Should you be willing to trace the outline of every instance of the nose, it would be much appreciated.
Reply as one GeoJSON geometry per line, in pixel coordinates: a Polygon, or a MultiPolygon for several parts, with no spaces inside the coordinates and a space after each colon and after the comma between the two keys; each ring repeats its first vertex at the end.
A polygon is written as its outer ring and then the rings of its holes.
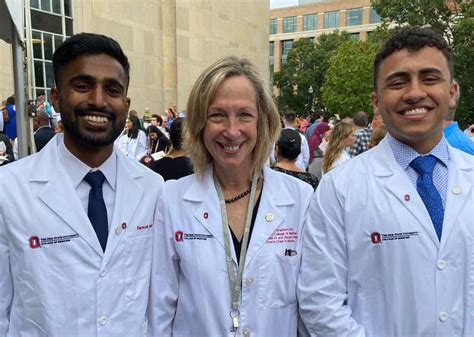
{"type": "Polygon", "coordinates": [[[103,88],[99,85],[96,85],[90,92],[90,93],[88,101],[89,105],[98,108],[102,108],[102,107],[106,106],[106,102],[103,88]]]}
{"type": "Polygon", "coordinates": [[[234,139],[238,137],[240,134],[240,125],[239,121],[235,118],[231,118],[233,117],[229,118],[225,126],[226,130],[225,128],[224,136],[230,138],[230,139],[234,139]]]}
{"type": "Polygon", "coordinates": [[[407,90],[403,98],[406,102],[410,104],[418,102],[427,97],[426,91],[425,91],[422,83],[418,80],[412,80],[408,86],[407,85],[407,90]]]}

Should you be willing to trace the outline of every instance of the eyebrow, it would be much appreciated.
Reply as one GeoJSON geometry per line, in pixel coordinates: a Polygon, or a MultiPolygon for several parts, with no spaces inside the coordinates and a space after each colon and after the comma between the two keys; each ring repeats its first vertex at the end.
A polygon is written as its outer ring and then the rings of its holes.
{"type": "MultiPolygon", "coordinates": [[[[82,81],[90,83],[94,83],[98,81],[96,79],[94,76],[90,75],[82,74],[80,74],[73,77],[69,80],[69,84],[75,81],[82,81]]],[[[106,85],[115,85],[119,86],[125,90],[125,86],[118,80],[114,78],[106,78],[104,81],[106,85]]]]}
{"type": "MultiPolygon", "coordinates": [[[[406,78],[410,76],[409,72],[402,71],[398,71],[390,74],[384,80],[384,82],[387,82],[395,78],[400,78],[398,77],[406,78]]],[[[434,74],[443,74],[443,72],[438,68],[432,67],[428,67],[430,68],[424,68],[419,71],[419,74],[423,75],[436,73],[434,74]]]]}

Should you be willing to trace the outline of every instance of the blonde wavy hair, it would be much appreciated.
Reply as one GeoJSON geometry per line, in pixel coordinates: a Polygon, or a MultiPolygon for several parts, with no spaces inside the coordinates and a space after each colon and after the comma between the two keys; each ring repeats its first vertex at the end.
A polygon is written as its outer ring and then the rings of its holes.
{"type": "Polygon", "coordinates": [[[340,122],[335,125],[330,136],[329,142],[323,156],[322,165],[322,169],[323,173],[326,173],[332,169],[334,164],[340,156],[342,152],[346,146],[345,140],[352,134],[353,130],[352,124],[344,122],[340,122]]]}
{"type": "Polygon", "coordinates": [[[254,86],[257,98],[257,107],[258,111],[257,126],[258,139],[253,152],[254,156],[252,171],[257,172],[261,171],[270,154],[270,150],[280,134],[280,120],[277,108],[271,95],[268,86],[249,60],[231,56],[219,60],[203,71],[196,81],[192,89],[188,100],[184,125],[184,139],[183,148],[192,161],[195,173],[199,178],[204,175],[207,165],[213,160],[204,144],[203,135],[207,120],[208,109],[213,100],[218,87],[227,79],[234,76],[245,76],[254,86]]]}

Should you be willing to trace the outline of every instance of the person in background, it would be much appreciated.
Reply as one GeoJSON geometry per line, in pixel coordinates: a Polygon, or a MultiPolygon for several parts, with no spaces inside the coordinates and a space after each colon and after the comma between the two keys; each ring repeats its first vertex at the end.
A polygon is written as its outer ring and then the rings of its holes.
{"type": "Polygon", "coordinates": [[[7,122],[4,118],[4,133],[8,136],[11,141],[15,140],[17,137],[16,113],[15,100],[15,96],[11,96],[7,98],[6,103],[6,107],[8,114],[8,120],[7,122]]]}
{"type": "Polygon", "coordinates": [[[160,151],[167,153],[170,145],[170,141],[156,126],[150,125],[147,130],[149,146],[148,147],[148,154],[154,154],[152,153],[162,152],[160,151]]]}
{"type": "Polygon", "coordinates": [[[300,135],[297,131],[290,129],[283,129],[275,146],[276,163],[272,168],[277,171],[293,176],[311,185],[315,190],[319,181],[317,177],[309,173],[304,171],[295,164],[296,159],[300,153],[301,149],[301,139],[300,135]]]}
{"type": "MultiPolygon", "coordinates": [[[[47,114],[49,120],[50,119],[52,118],[52,111],[51,106],[47,100],[46,95],[44,90],[39,90],[37,91],[36,104],[36,111],[39,112],[43,112],[47,114]]],[[[49,125],[51,125],[50,122],[49,125]]]]}
{"type": "Polygon", "coordinates": [[[350,148],[348,154],[352,157],[356,156],[368,150],[369,149],[369,145],[372,129],[368,127],[368,118],[367,114],[363,111],[358,111],[360,112],[356,112],[352,119],[354,126],[356,139],[350,148]]]}
{"type": "MultiPolygon", "coordinates": [[[[301,151],[296,161],[296,165],[305,171],[309,164],[310,158],[310,151],[309,147],[308,142],[304,136],[304,135],[300,134],[301,136],[301,151]]],[[[282,119],[284,127],[285,128],[291,129],[295,130],[296,116],[296,112],[290,110],[283,113],[282,119]]]]}
{"type": "Polygon", "coordinates": [[[382,125],[377,126],[376,128],[372,130],[371,139],[370,138],[369,149],[370,149],[378,145],[382,139],[386,136],[387,132],[386,126],[382,124],[382,125]]]}
{"type": "Polygon", "coordinates": [[[37,152],[41,150],[56,134],[50,126],[50,117],[46,112],[42,111],[36,111],[36,115],[33,119],[33,127],[35,131],[33,135],[36,149],[37,152]]]}
{"type": "Polygon", "coordinates": [[[134,115],[129,115],[125,123],[125,127],[123,131],[121,136],[116,140],[116,143],[120,151],[121,151],[128,157],[137,160],[141,159],[146,154],[147,148],[147,137],[145,133],[141,129],[140,123],[138,118],[134,115]]]}
{"type": "Polygon", "coordinates": [[[328,144],[324,153],[322,164],[322,174],[326,174],[335,167],[340,165],[351,159],[351,158],[345,149],[351,146],[354,142],[356,138],[354,134],[353,125],[349,124],[345,122],[340,122],[335,125],[332,131],[328,144]]]}
{"type": "Polygon", "coordinates": [[[166,112],[166,117],[167,115],[166,122],[166,130],[169,132],[170,127],[172,123],[177,116],[177,114],[175,110],[174,109],[170,107],[166,112]]]}
{"type": "Polygon", "coordinates": [[[12,143],[6,135],[2,133],[0,133],[0,166],[2,166],[10,163],[16,160],[14,156],[12,143]]]}
{"type": "Polygon", "coordinates": [[[172,122],[170,129],[171,150],[162,158],[151,162],[148,167],[163,177],[165,181],[172,179],[178,179],[193,173],[193,167],[188,155],[187,157],[182,147],[182,140],[183,118],[177,118],[172,122]]]}
{"type": "Polygon", "coordinates": [[[151,125],[155,126],[156,127],[168,138],[169,138],[169,135],[165,128],[163,126],[163,121],[162,117],[156,114],[153,114],[151,118],[151,125]]]}
{"type": "Polygon", "coordinates": [[[54,132],[57,133],[63,133],[64,131],[64,126],[61,120],[59,120],[54,126],[54,132]]]}
{"type": "Polygon", "coordinates": [[[4,132],[4,119],[3,117],[4,113],[7,114],[9,113],[5,110],[6,108],[6,99],[4,102],[3,100],[0,106],[0,133],[3,134],[4,132]]]}
{"type": "Polygon", "coordinates": [[[65,132],[57,135],[40,151],[0,169],[0,291],[0,336],[85,336],[89,337],[144,336],[147,330],[146,312],[151,266],[154,223],[161,210],[156,207],[164,182],[158,175],[126,157],[114,147],[114,141],[122,131],[130,104],[128,93],[130,65],[119,44],[109,37],[90,33],[81,33],[68,38],[56,48],[52,59],[56,87],[51,90],[52,103],[61,114],[65,132]]]}
{"type": "Polygon", "coordinates": [[[296,297],[296,283],[299,272],[301,233],[305,215],[313,190],[309,184],[273,170],[265,164],[280,132],[279,115],[268,86],[249,61],[230,56],[214,63],[199,76],[191,91],[186,111],[184,148],[189,153],[195,173],[180,179],[166,181],[165,193],[158,206],[165,211],[156,228],[148,321],[150,325],[148,336],[204,337],[225,336],[297,336],[299,315],[296,297]]]}
{"type": "Polygon", "coordinates": [[[443,122],[443,130],[444,136],[449,144],[454,147],[471,155],[474,155],[474,144],[468,136],[464,134],[460,128],[459,129],[458,122],[454,121],[456,108],[459,101],[460,95],[460,88],[458,83],[454,79],[453,81],[458,87],[456,98],[456,107],[450,108],[443,122]]]}
{"type": "Polygon", "coordinates": [[[454,107],[458,86],[454,83],[452,52],[444,38],[428,28],[403,27],[396,29],[376,54],[373,67],[374,79],[373,105],[382,115],[388,134],[377,146],[324,176],[311,202],[303,235],[302,263],[298,289],[299,306],[302,318],[311,336],[347,336],[402,337],[441,336],[472,337],[474,330],[473,299],[473,243],[474,157],[450,146],[443,136],[443,121],[450,107],[454,107]]]}

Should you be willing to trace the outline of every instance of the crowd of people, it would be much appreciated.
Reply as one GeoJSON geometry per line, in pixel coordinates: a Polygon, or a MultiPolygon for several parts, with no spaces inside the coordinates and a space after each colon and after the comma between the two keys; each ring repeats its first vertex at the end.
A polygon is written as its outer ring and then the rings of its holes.
{"type": "MultiPolygon", "coordinates": [[[[62,130],[40,147],[37,153],[0,168],[0,195],[0,336],[173,336],[180,337],[265,336],[364,337],[451,336],[470,337],[474,335],[474,270],[472,205],[474,198],[474,158],[465,135],[453,120],[460,89],[454,78],[451,50],[444,39],[428,28],[405,27],[396,31],[379,50],[374,61],[374,90],[370,98],[375,112],[370,125],[365,111],[341,120],[319,112],[298,126],[297,114],[290,110],[279,113],[267,84],[250,61],[233,56],[217,60],[200,74],[190,92],[184,117],[171,107],[166,116],[152,115],[150,120],[139,120],[127,94],[130,81],[130,64],[118,42],[101,34],[83,33],[71,36],[57,48],[52,58],[56,87],[51,89],[52,110],[60,111],[62,130]]],[[[36,117],[37,131],[51,120],[43,99],[36,117]]],[[[7,112],[16,111],[10,99],[7,112]]]]}

